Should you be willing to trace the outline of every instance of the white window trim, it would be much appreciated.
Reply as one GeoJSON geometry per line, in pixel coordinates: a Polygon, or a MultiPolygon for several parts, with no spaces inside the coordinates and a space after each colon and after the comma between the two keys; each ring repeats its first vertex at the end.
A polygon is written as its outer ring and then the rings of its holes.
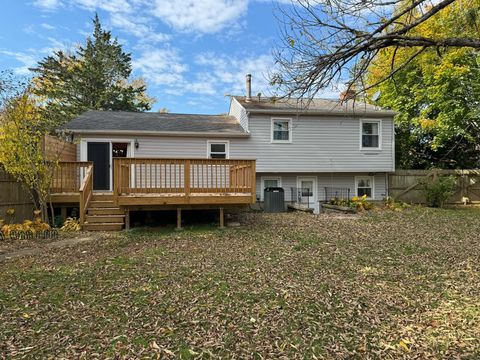
{"type": "Polygon", "coordinates": [[[270,138],[271,143],[292,143],[293,139],[293,135],[292,118],[282,118],[274,117],[276,118],[271,118],[271,131],[270,129],[271,140],[270,138]],[[273,137],[274,129],[274,122],[276,121],[283,121],[283,122],[287,121],[289,125],[289,139],[287,140],[274,140],[274,135],[273,137]]]}
{"type": "Polygon", "coordinates": [[[366,175],[368,176],[355,176],[355,195],[358,196],[358,183],[360,179],[366,179],[366,178],[370,179],[372,192],[372,196],[371,197],[367,197],[367,199],[371,200],[375,200],[375,176],[370,176],[366,175]]]}
{"type": "Polygon", "coordinates": [[[135,158],[135,148],[134,144],[136,139],[118,138],[120,139],[104,138],[81,138],[80,143],[80,161],[87,161],[88,151],[88,142],[100,142],[109,143],[109,154],[110,182],[108,191],[113,191],[113,164],[112,147],[112,143],[128,143],[129,145],[127,148],[127,158],[135,158]]]}
{"type": "Polygon", "coordinates": [[[380,119],[360,119],[359,138],[359,147],[361,151],[377,151],[382,150],[382,120],[380,119]],[[363,124],[366,123],[378,123],[378,134],[379,146],[377,147],[363,147],[362,135],[363,129],[363,124]]]}
{"type": "Polygon", "coordinates": [[[207,158],[210,159],[211,153],[211,144],[225,144],[226,159],[229,159],[230,143],[230,141],[228,140],[207,140],[207,158]]]}
{"type": "Polygon", "coordinates": [[[278,187],[282,187],[282,180],[281,176],[262,176],[261,179],[261,185],[260,200],[263,201],[264,199],[265,180],[277,180],[278,184],[278,187]]]}

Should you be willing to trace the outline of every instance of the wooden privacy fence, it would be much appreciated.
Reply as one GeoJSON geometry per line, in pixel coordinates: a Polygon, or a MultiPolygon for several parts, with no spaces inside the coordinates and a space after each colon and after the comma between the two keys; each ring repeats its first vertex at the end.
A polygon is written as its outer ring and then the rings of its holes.
{"type": "Polygon", "coordinates": [[[15,209],[15,214],[12,220],[16,222],[21,222],[26,219],[32,219],[34,207],[29,194],[24,188],[24,187],[8,174],[0,167],[0,219],[10,220],[6,213],[8,209],[15,209]]]}
{"type": "Polygon", "coordinates": [[[46,158],[51,161],[55,161],[72,162],[77,160],[77,148],[76,144],[69,142],[63,140],[53,136],[48,135],[44,135],[42,139],[42,148],[46,158]]]}
{"type": "Polygon", "coordinates": [[[425,198],[422,186],[422,182],[426,180],[431,180],[440,176],[454,176],[457,180],[455,192],[447,202],[450,203],[463,203],[462,198],[467,197],[471,203],[480,203],[480,170],[398,170],[394,173],[389,175],[389,193],[391,197],[409,203],[425,203],[425,198]]]}
{"type": "Polygon", "coordinates": [[[133,158],[114,158],[114,190],[117,195],[141,193],[183,193],[187,195],[191,193],[251,193],[255,185],[255,160],[204,159],[155,159],[133,158]]]}

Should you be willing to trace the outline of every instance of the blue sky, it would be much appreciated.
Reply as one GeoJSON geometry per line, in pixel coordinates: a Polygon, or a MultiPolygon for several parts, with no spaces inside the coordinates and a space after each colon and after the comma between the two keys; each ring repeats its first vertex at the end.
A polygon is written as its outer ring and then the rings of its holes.
{"type": "MultiPolygon", "coordinates": [[[[34,66],[37,61],[59,49],[67,50],[84,41],[86,36],[92,32],[92,18],[97,11],[103,25],[115,35],[124,46],[125,50],[132,53],[134,76],[142,76],[147,82],[149,94],[157,99],[153,111],[166,106],[171,112],[184,113],[222,113],[228,111],[229,100],[225,94],[244,95],[245,73],[253,74],[253,93],[269,94],[267,75],[274,65],[272,49],[279,40],[279,27],[275,15],[278,3],[268,0],[26,0],[3,0],[0,15],[0,70],[12,69],[20,75],[28,75],[28,67],[34,66]]],[[[281,6],[290,6],[286,0],[281,6]]]]}

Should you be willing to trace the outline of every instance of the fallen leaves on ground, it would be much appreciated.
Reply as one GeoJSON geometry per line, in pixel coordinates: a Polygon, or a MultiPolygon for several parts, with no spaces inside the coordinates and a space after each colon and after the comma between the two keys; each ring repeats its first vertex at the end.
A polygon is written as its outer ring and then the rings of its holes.
{"type": "Polygon", "coordinates": [[[375,212],[352,217],[314,216],[307,214],[245,214],[242,220],[244,227],[232,229],[195,229],[181,233],[138,230],[118,235],[105,234],[102,241],[50,252],[45,256],[13,260],[3,264],[0,273],[0,355],[7,358],[177,358],[181,359],[214,358],[274,358],[278,359],[329,358],[341,359],[354,358],[475,358],[480,356],[480,251],[478,238],[480,210],[440,210],[412,208],[402,212],[375,212]]]}

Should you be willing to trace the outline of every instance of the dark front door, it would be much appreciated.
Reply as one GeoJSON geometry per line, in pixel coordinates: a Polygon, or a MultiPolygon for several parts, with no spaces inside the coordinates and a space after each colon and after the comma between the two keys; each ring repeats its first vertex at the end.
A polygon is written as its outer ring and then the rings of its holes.
{"type": "Polygon", "coordinates": [[[110,190],[110,144],[101,142],[88,142],[87,156],[88,160],[93,162],[93,190],[110,190]]]}

